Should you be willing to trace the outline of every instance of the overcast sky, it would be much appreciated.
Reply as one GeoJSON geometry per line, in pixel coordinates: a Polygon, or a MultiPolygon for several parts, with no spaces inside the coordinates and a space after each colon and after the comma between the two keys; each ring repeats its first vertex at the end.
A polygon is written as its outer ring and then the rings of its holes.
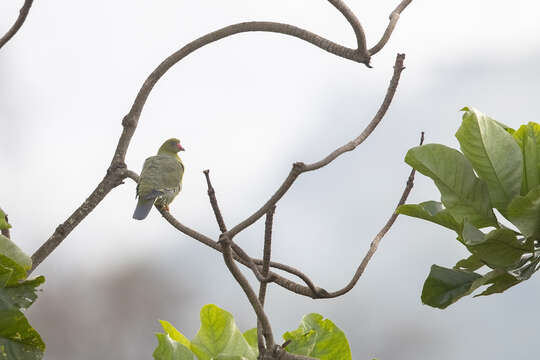
{"type": "MultiPolygon", "coordinates": [[[[205,47],[178,64],[157,84],[147,103],[127,155],[128,168],[139,172],[145,158],[155,153],[165,138],[179,137],[187,151],[181,154],[186,167],[182,192],[170,208],[181,222],[215,238],[218,233],[208,200],[202,170],[209,168],[228,226],[236,224],[257,209],[277,188],[295,161],[314,162],[359,134],[375,113],[384,96],[397,52],[406,53],[405,68],[395,99],[381,125],[362,146],[319,171],[302,175],[275,211],[274,259],[298,266],[329,291],[340,288],[349,280],[373,238],[395,207],[410,169],[402,162],[407,149],[417,144],[420,131],[426,131],[426,141],[457,147],[454,135],[460,124],[460,107],[472,106],[513,127],[539,119],[540,7],[536,1],[414,1],[403,13],[389,44],[372,59],[373,69],[336,57],[298,39],[276,34],[240,34],[205,47]]],[[[164,58],[198,36],[239,21],[264,20],[292,23],[347,46],[355,46],[354,33],[344,18],[325,1],[301,0],[246,1],[122,0],[85,2],[61,0],[36,1],[22,30],[0,52],[0,206],[9,213],[14,240],[30,254],[83,202],[104,175],[122,129],[120,124],[145,78],[164,58]]],[[[451,232],[416,219],[400,217],[385,239],[355,290],[340,299],[315,301],[293,295],[271,286],[267,305],[275,334],[295,328],[303,314],[316,311],[331,319],[347,333],[355,359],[458,359],[524,359],[537,343],[536,326],[540,286],[536,277],[500,295],[463,299],[443,312],[420,304],[421,287],[432,263],[449,267],[467,254],[451,232]]],[[[158,296],[175,296],[177,310],[147,310],[156,316],[123,331],[134,344],[150,343],[135,358],[150,358],[158,318],[166,318],[192,338],[198,327],[198,309],[210,301],[234,313],[244,331],[256,321],[244,296],[216,253],[172,229],[154,209],[145,221],[133,221],[135,185],[130,181],[114,190],[34,273],[48,277],[43,292],[31,312],[35,326],[49,344],[46,360],[64,360],[54,339],[78,335],[111,354],[122,353],[103,339],[89,337],[94,329],[81,330],[78,315],[52,301],[78,283],[101,284],[141,264],[155,275],[135,277],[132,287],[149,288],[158,296]],[[189,296],[152,286],[164,280],[189,296]],[[53,308],[59,318],[45,320],[43,313],[53,308]]],[[[363,24],[370,48],[377,42],[397,1],[347,1],[363,24]]],[[[419,174],[409,202],[439,199],[433,183],[419,174]]],[[[252,255],[260,254],[263,223],[236,238],[252,255]]],[[[23,1],[0,1],[0,29],[9,29],[23,1]]],[[[95,317],[124,311],[122,303],[95,305],[94,292],[84,293],[95,317]]]]}

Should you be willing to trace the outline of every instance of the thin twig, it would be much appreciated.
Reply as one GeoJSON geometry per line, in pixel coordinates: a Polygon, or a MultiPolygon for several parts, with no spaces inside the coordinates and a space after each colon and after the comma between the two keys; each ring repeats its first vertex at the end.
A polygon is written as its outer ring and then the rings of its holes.
{"type": "MultiPolygon", "coordinates": [[[[356,271],[351,281],[343,288],[337,291],[329,293],[326,297],[328,298],[332,298],[340,296],[350,291],[354,287],[365,270],[370,260],[376,251],[381,240],[390,229],[397,218],[399,214],[394,211],[391,216],[383,227],[375,237],[371,243],[370,247],[356,271]]],[[[406,186],[396,208],[404,204],[414,185],[415,169],[412,169],[407,181],[406,186]]],[[[424,140],[424,132],[421,132],[420,145],[422,145],[424,140]]]]}
{"type": "Polygon", "coordinates": [[[33,2],[33,0],[25,0],[23,5],[19,12],[19,15],[15,22],[12,26],[0,40],[0,49],[14,36],[21,27],[26,19],[33,2]]]}
{"type": "MultiPolygon", "coordinates": [[[[267,277],[269,272],[271,255],[272,233],[273,222],[273,218],[275,211],[275,206],[270,208],[266,215],[265,228],[264,242],[263,255],[263,259],[262,276],[267,277]]],[[[257,330],[259,353],[262,353],[265,347],[263,341],[264,340],[262,324],[258,322],[257,330]]],[[[262,307],[264,308],[266,293],[267,286],[267,282],[260,282],[259,293],[258,297],[262,307]]]]}
{"type": "Polygon", "coordinates": [[[389,40],[394,29],[399,19],[401,13],[413,0],[403,0],[392,12],[389,17],[390,21],[383,35],[379,41],[375,46],[368,50],[368,52],[371,56],[379,52],[386,44],[389,40]]]}
{"type": "Polygon", "coordinates": [[[249,283],[237,266],[234,260],[231,245],[231,240],[225,235],[220,236],[220,244],[222,244],[223,250],[223,257],[226,264],[231,273],[243,290],[257,315],[258,320],[261,324],[267,348],[274,348],[274,340],[272,330],[266,314],[254,291],[249,284],[249,283]]]}
{"type": "Polygon", "coordinates": [[[228,237],[233,237],[256,221],[266,213],[270,207],[274,206],[289,189],[299,175],[305,172],[315,170],[327,165],[339,156],[346,152],[354,150],[359,145],[371,134],[383,118],[390,105],[397,88],[402,70],[404,69],[403,63],[405,56],[403,53],[396,56],[393,75],[383,102],[374,117],[364,130],[358,137],[346,144],[340,147],[321,160],[311,164],[306,164],[299,162],[294,164],[287,177],[278,189],[262,207],[246,219],[235,226],[227,232],[228,237]]]}
{"type": "MultiPolygon", "coordinates": [[[[209,169],[203,171],[206,179],[208,191],[207,192],[215,217],[221,232],[223,233],[227,231],[227,228],[220,210],[217,200],[216,194],[211,182],[209,174],[209,169]]],[[[263,276],[260,271],[258,267],[254,262],[252,258],[238,245],[231,240],[231,246],[235,254],[236,254],[247,263],[255,275],[259,282],[266,282],[271,280],[271,278],[263,276]]]]}
{"type": "Polygon", "coordinates": [[[215,191],[211,183],[211,181],[209,175],[209,171],[208,169],[203,171],[204,174],[207,182],[208,192],[207,190],[208,194],[213,211],[220,230],[222,233],[227,231],[227,229],[219,207],[215,193],[215,191]]]}

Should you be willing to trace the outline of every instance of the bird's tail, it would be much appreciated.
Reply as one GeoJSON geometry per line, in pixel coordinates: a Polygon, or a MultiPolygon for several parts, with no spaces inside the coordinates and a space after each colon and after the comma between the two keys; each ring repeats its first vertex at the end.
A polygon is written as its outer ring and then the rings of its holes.
{"type": "Polygon", "coordinates": [[[138,202],[135,211],[134,210],[133,218],[138,220],[142,220],[146,218],[150,211],[154,203],[155,197],[150,200],[144,200],[140,198],[139,197],[138,202]]]}

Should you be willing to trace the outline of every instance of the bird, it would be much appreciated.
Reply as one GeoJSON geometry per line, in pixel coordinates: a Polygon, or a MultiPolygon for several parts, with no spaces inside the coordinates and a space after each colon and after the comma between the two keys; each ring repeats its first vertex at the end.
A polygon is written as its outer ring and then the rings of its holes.
{"type": "Polygon", "coordinates": [[[154,204],[169,211],[168,206],[178,194],[182,187],[182,181],[184,170],[184,166],[182,161],[178,155],[178,151],[185,151],[177,138],[172,138],[165,141],[159,149],[157,155],[147,158],[144,163],[139,179],[136,190],[136,196],[138,200],[133,216],[134,219],[141,220],[146,218],[154,204]]]}

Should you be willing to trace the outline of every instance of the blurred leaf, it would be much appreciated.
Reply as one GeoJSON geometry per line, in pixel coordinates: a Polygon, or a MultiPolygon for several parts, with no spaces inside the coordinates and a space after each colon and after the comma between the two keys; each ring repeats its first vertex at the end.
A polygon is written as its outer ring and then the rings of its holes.
{"type": "Polygon", "coordinates": [[[166,321],[162,320],[160,320],[160,322],[165,332],[171,339],[180,343],[185,346],[185,347],[190,348],[191,344],[191,342],[173,326],[173,325],[166,321]]]}
{"type": "Polygon", "coordinates": [[[4,211],[0,208],[0,230],[5,230],[11,228],[11,225],[8,223],[7,218],[7,217],[4,211]]]}
{"type": "Polygon", "coordinates": [[[495,268],[503,267],[506,268],[517,265],[522,256],[532,250],[527,248],[527,244],[517,239],[515,232],[509,229],[503,228],[494,230],[486,235],[467,222],[463,225],[462,238],[464,243],[470,251],[490,267],[495,268]]]}
{"type": "Polygon", "coordinates": [[[292,341],[286,347],[287,351],[294,354],[307,356],[323,360],[348,360],[352,359],[349,345],[344,333],[333,322],[328,319],[324,319],[321,315],[314,313],[304,316],[298,329],[290,332],[286,332],[283,336],[284,340],[292,341]]]}
{"type": "Polygon", "coordinates": [[[243,335],[246,340],[256,354],[258,355],[258,350],[259,352],[258,345],[257,328],[253,328],[243,333],[243,335]]]}
{"type": "Polygon", "coordinates": [[[410,216],[423,219],[440,225],[455,231],[459,231],[460,226],[448,211],[443,206],[440,202],[432,201],[427,201],[416,205],[412,204],[401,205],[397,208],[396,213],[410,216]]]}
{"type": "Polygon", "coordinates": [[[460,298],[469,294],[477,287],[475,283],[476,280],[482,279],[482,276],[476,273],[459,270],[445,268],[436,265],[432,265],[430,272],[424,283],[421,298],[422,302],[427,305],[438,308],[443,309],[460,299],[460,298]]]}
{"type": "Polygon", "coordinates": [[[15,262],[27,272],[32,266],[32,261],[30,257],[26,254],[12,241],[8,238],[0,234],[0,254],[5,256],[9,258],[15,262]]]}
{"type": "Polygon", "coordinates": [[[486,285],[491,284],[486,290],[479,294],[475,295],[475,297],[481,296],[485,296],[490,295],[496,293],[501,293],[513,286],[521,282],[521,281],[517,279],[509,273],[503,272],[505,273],[500,274],[493,278],[485,282],[486,285]]]}
{"type": "Polygon", "coordinates": [[[0,264],[4,267],[12,270],[10,278],[6,280],[6,284],[9,285],[16,284],[20,280],[24,279],[27,275],[27,271],[20,265],[10,258],[4,255],[0,254],[0,264]]]}
{"type": "Polygon", "coordinates": [[[158,333],[156,336],[158,340],[158,345],[153,354],[154,359],[159,360],[194,360],[195,358],[193,353],[185,346],[181,343],[173,339],[167,334],[158,333]]]}
{"type": "Polygon", "coordinates": [[[508,206],[507,215],[508,220],[517,227],[524,236],[538,238],[540,235],[540,186],[533,189],[525,196],[516,196],[508,206]]]}
{"type": "Polygon", "coordinates": [[[469,161],[459,151],[440,144],[428,144],[410,149],[405,158],[406,162],[419,172],[431,178],[441,193],[441,199],[447,210],[459,224],[466,219],[477,227],[496,226],[497,222],[492,209],[486,184],[476,177],[469,161]]]}
{"type": "Polygon", "coordinates": [[[232,315],[228,312],[219,308],[212,304],[203,306],[200,313],[201,321],[201,328],[191,343],[191,349],[199,360],[210,360],[219,356],[242,356],[249,360],[255,360],[257,355],[237,327],[235,323],[232,315]]]}
{"type": "Polygon", "coordinates": [[[464,108],[463,121],[456,134],[462,151],[470,162],[478,175],[487,185],[492,205],[504,214],[507,206],[514,197],[520,194],[523,168],[523,161],[520,149],[513,137],[491,118],[472,108],[464,108]]]}
{"type": "Polygon", "coordinates": [[[475,271],[484,265],[485,265],[479,257],[473,254],[466,259],[461,259],[463,260],[458,261],[454,267],[454,269],[459,270],[475,271]]]}
{"type": "Polygon", "coordinates": [[[43,276],[38,278],[17,284],[4,287],[0,287],[0,359],[25,360],[36,360],[42,358],[45,346],[39,334],[30,325],[24,315],[20,310],[22,308],[27,308],[36,300],[36,288],[44,282],[43,276]]]}
{"type": "Polygon", "coordinates": [[[5,287],[13,275],[13,269],[0,264],[0,288],[5,287]]]}
{"type": "Polygon", "coordinates": [[[534,188],[540,185],[540,125],[530,121],[527,125],[523,125],[512,135],[520,147],[522,152],[523,162],[523,174],[521,194],[524,195],[534,188]]]}

